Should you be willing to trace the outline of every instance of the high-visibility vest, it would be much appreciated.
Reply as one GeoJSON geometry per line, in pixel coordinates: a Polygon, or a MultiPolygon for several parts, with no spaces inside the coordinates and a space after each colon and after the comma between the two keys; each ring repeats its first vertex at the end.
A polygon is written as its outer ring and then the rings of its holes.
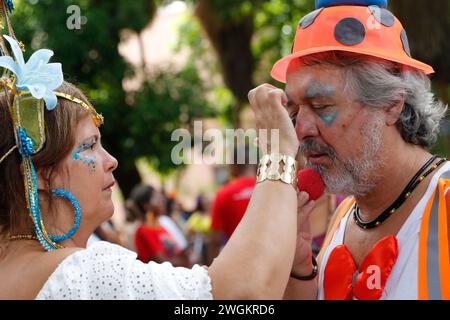
{"type": "MultiPolygon", "coordinates": [[[[418,269],[418,296],[419,300],[450,300],[450,206],[448,208],[444,192],[450,188],[450,170],[441,174],[438,180],[437,186],[429,200],[425,208],[422,219],[419,236],[418,269]]],[[[340,205],[337,209],[329,231],[324,241],[323,246],[318,256],[318,261],[320,267],[321,265],[322,257],[342,219],[348,214],[355,203],[354,197],[347,197],[340,205]]]]}

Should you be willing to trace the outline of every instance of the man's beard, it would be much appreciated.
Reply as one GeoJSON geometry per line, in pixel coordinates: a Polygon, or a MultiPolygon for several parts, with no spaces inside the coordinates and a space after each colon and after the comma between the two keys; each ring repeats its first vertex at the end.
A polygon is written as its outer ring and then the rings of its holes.
{"type": "Polygon", "coordinates": [[[352,195],[358,198],[364,197],[377,185],[380,176],[379,172],[382,167],[383,159],[379,152],[381,146],[382,136],[382,130],[384,119],[380,114],[374,113],[374,117],[366,123],[361,131],[362,139],[361,149],[359,151],[359,156],[355,159],[339,159],[333,149],[327,145],[321,146],[312,138],[304,140],[300,149],[303,154],[306,150],[328,155],[333,163],[333,174],[326,166],[308,163],[307,166],[318,171],[325,183],[327,192],[336,194],[347,195],[352,195]]]}

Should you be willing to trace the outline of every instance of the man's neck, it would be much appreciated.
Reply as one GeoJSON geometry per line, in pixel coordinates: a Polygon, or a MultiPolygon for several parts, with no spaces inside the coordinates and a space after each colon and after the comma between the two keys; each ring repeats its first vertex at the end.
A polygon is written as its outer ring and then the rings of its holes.
{"type": "Polygon", "coordinates": [[[420,147],[404,143],[400,148],[388,151],[384,167],[379,170],[383,171],[379,173],[380,180],[371,192],[366,196],[356,199],[361,211],[361,216],[366,221],[372,221],[392,204],[399,196],[403,191],[407,184],[418,171],[431,157],[429,153],[420,147]]]}

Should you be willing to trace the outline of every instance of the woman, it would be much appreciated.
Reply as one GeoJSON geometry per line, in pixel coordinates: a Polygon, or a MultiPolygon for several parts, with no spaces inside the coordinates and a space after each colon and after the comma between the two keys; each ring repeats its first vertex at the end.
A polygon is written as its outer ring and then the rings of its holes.
{"type": "Polygon", "coordinates": [[[147,185],[138,185],[130,192],[130,197],[127,201],[127,208],[140,223],[135,231],[134,238],[134,242],[137,254],[139,259],[144,262],[154,261],[160,263],[168,261],[177,266],[188,266],[188,260],[183,248],[181,248],[172,234],[162,226],[159,219],[165,207],[164,199],[161,193],[156,190],[151,186],[147,185]]]}
{"type": "MultiPolygon", "coordinates": [[[[29,175],[29,167],[24,171],[25,156],[15,148],[16,142],[10,112],[4,96],[0,100],[0,226],[0,284],[0,299],[234,299],[282,299],[293,264],[296,242],[297,208],[300,216],[307,216],[314,204],[304,192],[297,195],[292,185],[279,181],[265,180],[257,185],[245,216],[221,253],[207,269],[197,265],[190,269],[173,267],[169,263],[157,264],[153,262],[146,264],[136,260],[135,253],[116,245],[104,242],[96,243],[86,249],[86,242],[95,229],[112,216],[114,210],[111,194],[115,183],[113,172],[118,166],[117,160],[102,147],[100,133],[97,126],[99,117],[85,96],[73,85],[65,83],[58,88],[56,107],[52,110],[45,109],[45,129],[46,141],[41,151],[27,159],[34,164],[42,226],[53,239],[70,229],[77,230],[56,244],[56,249],[42,246],[42,237],[37,241],[34,227],[27,210],[27,201],[23,178],[29,175]],[[67,189],[67,202],[51,193],[55,189],[67,189]],[[77,198],[78,208],[74,203],[77,198]]],[[[291,122],[285,110],[280,106],[268,113],[261,107],[253,107],[258,119],[258,127],[264,129],[280,128],[281,141],[277,144],[273,141],[271,147],[293,158],[298,151],[298,142],[291,122]]]]}

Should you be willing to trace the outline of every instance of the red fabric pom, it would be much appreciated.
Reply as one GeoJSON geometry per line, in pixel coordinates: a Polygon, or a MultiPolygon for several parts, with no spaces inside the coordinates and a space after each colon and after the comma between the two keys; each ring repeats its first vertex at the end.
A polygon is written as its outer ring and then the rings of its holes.
{"type": "Polygon", "coordinates": [[[325,189],[325,185],[319,173],[315,169],[307,168],[309,169],[300,170],[298,173],[298,186],[299,192],[304,191],[309,194],[309,199],[313,200],[317,200],[319,198],[323,195],[325,189]]]}

